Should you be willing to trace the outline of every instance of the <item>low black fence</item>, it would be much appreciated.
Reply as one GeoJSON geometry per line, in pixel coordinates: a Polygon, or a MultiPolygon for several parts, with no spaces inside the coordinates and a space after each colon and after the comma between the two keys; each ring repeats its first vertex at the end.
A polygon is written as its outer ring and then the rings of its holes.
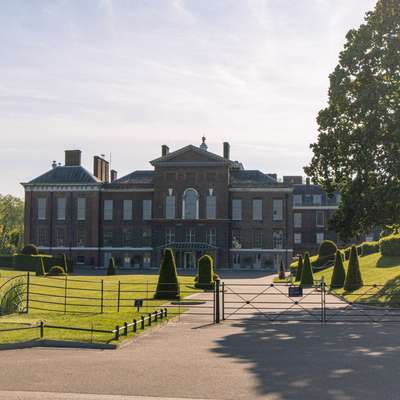
{"type": "Polygon", "coordinates": [[[92,334],[97,333],[103,333],[113,335],[113,340],[119,340],[121,336],[128,336],[130,330],[131,328],[131,332],[136,333],[141,330],[145,330],[145,326],[152,326],[153,323],[161,322],[168,319],[168,310],[165,308],[143,315],[129,323],[125,321],[122,325],[116,325],[115,329],[108,330],[106,329],[82,328],[83,327],[61,326],[48,324],[43,321],[36,325],[32,326],[0,329],[0,333],[21,331],[26,330],[39,330],[40,338],[43,339],[45,335],[45,329],[60,330],[65,330],[83,332],[87,332],[92,334]]]}

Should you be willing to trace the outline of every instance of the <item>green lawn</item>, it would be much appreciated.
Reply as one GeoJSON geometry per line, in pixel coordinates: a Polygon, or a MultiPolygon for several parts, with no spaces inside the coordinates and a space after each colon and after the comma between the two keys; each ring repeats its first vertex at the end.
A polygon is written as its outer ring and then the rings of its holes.
{"type": "MultiPolygon", "coordinates": [[[[87,328],[111,330],[125,322],[131,323],[134,318],[139,319],[141,315],[160,309],[167,300],[152,300],[158,279],[158,275],[126,275],[104,276],[75,276],[63,277],[41,277],[31,276],[29,293],[30,301],[29,312],[16,314],[0,317],[0,329],[5,329],[16,326],[26,326],[38,324],[42,319],[46,324],[87,328]],[[145,299],[143,308],[138,312],[134,306],[134,299],[145,299]],[[101,313],[101,288],[103,280],[103,313],[101,313]],[[118,289],[120,281],[120,309],[118,313],[118,289]],[[67,303],[65,303],[65,289],[67,285],[67,303]],[[46,308],[46,312],[39,308],[46,308]],[[64,313],[66,307],[67,313],[64,313]]],[[[81,332],[62,330],[45,329],[45,339],[75,340],[99,342],[109,342],[112,338],[112,334],[81,332]]],[[[39,329],[13,332],[0,332],[0,343],[7,343],[34,339],[39,337],[39,329]]],[[[194,277],[179,277],[182,298],[199,291],[193,287],[194,277]]],[[[0,285],[10,278],[22,274],[20,272],[5,270],[0,270],[0,285]]],[[[170,315],[184,311],[181,307],[177,306],[168,310],[170,315]]]]}
{"type": "MultiPolygon", "coordinates": [[[[344,296],[345,300],[364,302],[375,304],[379,304],[384,302],[394,305],[400,305],[400,257],[383,257],[380,253],[376,253],[359,258],[360,268],[364,286],[361,288],[351,293],[347,293],[342,289],[335,290],[334,293],[344,296]],[[379,285],[374,288],[373,285],[379,285]]],[[[323,277],[328,286],[330,286],[333,269],[333,267],[320,271],[314,274],[314,279],[318,280],[323,277]]],[[[343,264],[347,273],[348,260],[343,264]]]]}

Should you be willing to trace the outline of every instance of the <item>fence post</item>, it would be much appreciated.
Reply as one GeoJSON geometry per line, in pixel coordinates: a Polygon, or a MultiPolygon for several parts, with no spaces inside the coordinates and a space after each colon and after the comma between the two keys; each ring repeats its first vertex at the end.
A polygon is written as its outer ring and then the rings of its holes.
{"type": "Polygon", "coordinates": [[[168,309],[166,308],[165,307],[164,312],[165,317],[169,316],[168,315],[168,309]]]}
{"type": "Polygon", "coordinates": [[[216,280],[215,291],[215,300],[216,298],[215,305],[215,323],[220,323],[220,280],[218,279],[216,280]]]}
{"type": "Polygon", "coordinates": [[[142,314],[141,319],[141,329],[144,330],[145,326],[144,316],[142,314]]]}
{"type": "Polygon", "coordinates": [[[67,308],[67,275],[65,275],[65,280],[64,297],[64,314],[66,314],[67,308]]]}
{"type": "Polygon", "coordinates": [[[225,320],[225,312],[224,305],[225,301],[224,296],[225,291],[224,282],[222,282],[222,320],[225,320]]]}
{"type": "Polygon", "coordinates": [[[115,340],[119,340],[120,333],[119,328],[120,328],[118,324],[115,329],[115,340]]]}
{"type": "Polygon", "coordinates": [[[26,301],[26,313],[30,312],[29,311],[30,291],[30,272],[27,272],[27,284],[26,301]]]}
{"type": "Polygon", "coordinates": [[[101,283],[101,313],[103,313],[103,309],[104,297],[104,281],[102,278],[101,283]]]}
{"type": "Polygon", "coordinates": [[[324,290],[325,292],[324,283],[324,277],[322,277],[321,280],[320,284],[321,294],[321,323],[324,323],[324,290]]]}
{"type": "Polygon", "coordinates": [[[154,314],[154,319],[155,317],[154,322],[156,322],[158,321],[158,311],[155,311],[154,314]]]}
{"type": "Polygon", "coordinates": [[[163,309],[161,309],[160,312],[160,318],[162,321],[163,317],[163,312],[164,314],[163,309]]]}
{"type": "Polygon", "coordinates": [[[135,332],[136,334],[137,330],[137,320],[135,319],[133,319],[133,332],[135,332]]]}
{"type": "Polygon", "coordinates": [[[117,311],[118,313],[120,310],[120,295],[121,283],[119,279],[118,284],[118,296],[117,311]]]}
{"type": "Polygon", "coordinates": [[[128,323],[126,322],[124,322],[124,336],[127,336],[128,334],[128,323]]]}
{"type": "Polygon", "coordinates": [[[148,318],[149,316],[148,321],[148,326],[151,326],[152,322],[152,314],[150,313],[148,313],[148,318]]]}
{"type": "Polygon", "coordinates": [[[42,321],[40,321],[40,338],[42,339],[44,336],[44,322],[42,321]]]}

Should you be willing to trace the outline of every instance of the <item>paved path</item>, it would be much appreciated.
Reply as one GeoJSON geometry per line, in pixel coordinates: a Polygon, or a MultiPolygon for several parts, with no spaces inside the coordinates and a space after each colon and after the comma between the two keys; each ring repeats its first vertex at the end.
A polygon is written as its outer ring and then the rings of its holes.
{"type": "MultiPolygon", "coordinates": [[[[40,399],[70,400],[148,400],[129,396],[148,396],[157,398],[216,399],[311,400],[315,399],[340,400],[398,399],[400,366],[399,360],[400,354],[400,327],[396,325],[353,324],[347,325],[336,324],[323,326],[318,323],[284,323],[274,324],[257,316],[256,312],[236,321],[226,321],[220,325],[210,325],[208,316],[198,317],[188,316],[141,334],[134,342],[116,351],[56,349],[32,349],[5,351],[0,352],[0,399],[15,400],[39,399],[27,392],[49,392],[64,393],[55,397],[51,394],[40,394],[40,399]],[[96,397],[75,396],[71,393],[92,394],[96,397]]],[[[249,281],[268,283],[267,277],[249,281]]]]}

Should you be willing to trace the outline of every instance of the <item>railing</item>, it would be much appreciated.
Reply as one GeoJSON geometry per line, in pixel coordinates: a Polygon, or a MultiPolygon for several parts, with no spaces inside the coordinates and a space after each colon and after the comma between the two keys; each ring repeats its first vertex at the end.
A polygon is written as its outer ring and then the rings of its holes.
{"type": "Polygon", "coordinates": [[[144,331],[147,322],[147,326],[152,326],[152,323],[162,322],[168,318],[168,312],[167,307],[150,313],[145,316],[143,315],[138,319],[133,319],[132,323],[124,322],[121,326],[117,325],[113,330],[101,329],[87,328],[67,326],[62,326],[47,324],[43,321],[42,321],[37,325],[27,327],[23,327],[0,329],[0,334],[4,332],[12,332],[17,331],[38,329],[40,333],[40,338],[43,339],[45,329],[65,330],[95,333],[105,333],[114,335],[113,340],[119,340],[121,336],[128,336],[129,328],[132,327],[132,332],[136,334],[139,329],[144,331]]]}

